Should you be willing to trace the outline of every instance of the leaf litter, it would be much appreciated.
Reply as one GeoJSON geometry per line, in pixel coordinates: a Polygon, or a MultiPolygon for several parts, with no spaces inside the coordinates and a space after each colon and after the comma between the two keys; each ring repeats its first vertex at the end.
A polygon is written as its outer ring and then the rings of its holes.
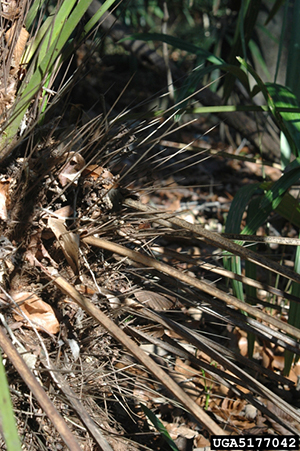
{"type": "MultiPolygon", "coordinates": [[[[145,404],[163,424],[180,450],[203,448],[209,445],[209,433],[216,429],[231,434],[266,433],[299,433],[298,411],[299,405],[299,376],[284,379],[277,355],[283,355],[283,345],[299,352],[297,340],[283,340],[284,332],[276,338],[265,319],[250,323],[244,315],[207,293],[157,268],[154,263],[161,262],[191,277],[230,293],[223,276],[220,247],[169,221],[175,216],[212,231],[221,232],[231,199],[240,185],[260,178],[259,170],[253,175],[253,167],[243,162],[234,163],[221,155],[207,160],[188,150],[176,155],[172,145],[161,147],[161,141],[171,135],[173,142],[185,142],[187,136],[173,130],[168,120],[161,119],[162,131],[157,137],[158,122],[150,122],[146,134],[144,122],[124,130],[124,125],[107,125],[99,112],[97,118],[83,121],[67,133],[50,132],[42,145],[32,145],[29,158],[24,155],[15,163],[6,165],[7,177],[1,186],[0,199],[1,232],[12,248],[3,257],[3,310],[7,333],[22,344],[25,353],[32,354],[37,358],[32,370],[45,392],[68,423],[75,438],[84,449],[166,449],[162,438],[152,426],[139,403],[145,404]],[[68,289],[69,285],[114,323],[148,356],[180,387],[175,394],[128,348],[80,304],[68,289]],[[153,259],[153,266],[134,260],[132,254],[120,255],[112,245],[111,250],[91,244],[89,237],[101,238],[153,259]],[[244,330],[257,333],[257,343],[253,360],[246,358],[244,330]],[[210,418],[197,416],[198,410],[190,411],[180,402],[180,389],[210,418]],[[157,211],[133,209],[125,199],[138,199],[157,207],[157,211]],[[216,273],[199,263],[199,259],[215,268],[216,273]],[[64,288],[57,283],[60,277],[68,283],[64,288]],[[42,171],[33,168],[38,160],[42,171]],[[17,221],[22,224],[22,231],[14,225],[17,221]],[[21,202],[12,213],[11,208],[21,202]]],[[[22,413],[18,418],[18,428],[28,449],[65,449],[64,443],[10,362],[5,366],[11,383],[14,406],[22,413]]],[[[281,321],[284,330],[285,312],[279,295],[272,315],[281,321]]],[[[268,312],[269,293],[261,293],[256,302],[261,311],[268,312]]],[[[211,144],[232,154],[230,146],[214,140],[212,135],[211,144]]],[[[258,278],[266,284],[266,274],[262,268],[258,278]]],[[[196,125],[189,125],[193,133],[200,132],[196,125]]],[[[187,144],[195,139],[189,136],[187,144]]],[[[296,374],[296,364],[292,370],[296,374]]]]}

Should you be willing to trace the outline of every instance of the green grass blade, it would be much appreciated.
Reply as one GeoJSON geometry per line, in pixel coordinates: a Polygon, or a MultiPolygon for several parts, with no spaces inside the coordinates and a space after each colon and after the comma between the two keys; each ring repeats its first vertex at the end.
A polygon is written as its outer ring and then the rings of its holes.
{"type": "Polygon", "coordinates": [[[170,436],[168,432],[165,427],[152,411],[142,404],[140,404],[141,407],[145,414],[149,419],[154,426],[160,433],[166,442],[173,451],[179,451],[176,445],[170,436]]]}
{"type": "Polygon", "coordinates": [[[299,157],[300,149],[300,117],[299,113],[279,112],[279,108],[299,108],[299,104],[296,95],[288,88],[284,86],[273,83],[266,83],[266,87],[269,93],[273,100],[275,107],[277,111],[281,116],[289,133],[289,135],[293,141],[295,151],[295,155],[299,157]]]}
{"type": "Polygon", "coordinates": [[[157,41],[164,42],[174,47],[179,49],[184,50],[190,53],[195,54],[210,62],[219,66],[221,64],[225,64],[224,60],[220,58],[215,56],[211,53],[205,50],[200,47],[185,41],[179,38],[165,34],[155,33],[142,33],[138,34],[133,34],[123,39],[119,42],[126,40],[134,40],[153,41],[157,41]]]}
{"type": "Polygon", "coordinates": [[[299,228],[300,228],[300,209],[299,200],[295,199],[291,194],[287,193],[285,193],[282,200],[276,209],[275,209],[277,213],[288,221],[295,226],[299,228]]]}
{"type": "MultiPolygon", "coordinates": [[[[232,233],[239,234],[240,232],[242,217],[252,197],[259,189],[259,183],[248,186],[248,185],[241,188],[235,196],[233,200],[227,217],[225,229],[225,233],[232,233]]],[[[240,257],[233,256],[229,256],[228,252],[224,252],[223,264],[225,268],[241,276],[241,262],[240,257]]],[[[244,302],[244,294],[243,285],[241,281],[232,280],[231,282],[233,290],[234,295],[244,302]]]]}
{"type": "MultiPolygon", "coordinates": [[[[176,98],[177,106],[182,99],[182,104],[181,102],[179,106],[184,109],[189,101],[190,97],[195,91],[200,82],[205,75],[211,73],[217,69],[231,73],[238,78],[248,92],[250,92],[250,88],[247,76],[243,70],[236,66],[231,66],[226,64],[222,64],[218,65],[214,64],[207,67],[198,66],[188,75],[183,86],[178,90],[176,98]]],[[[235,106],[220,106],[220,108],[224,108],[224,111],[236,111],[235,106]]],[[[194,112],[196,115],[199,111],[195,108],[194,112]]],[[[212,108],[216,108],[216,112],[219,112],[217,107],[211,107],[212,108]]],[[[209,109],[210,107],[203,107],[209,109]]]]}
{"type": "MultiPolygon", "coordinates": [[[[257,17],[260,10],[261,4],[261,0],[242,0],[242,6],[239,12],[238,22],[236,28],[235,35],[228,61],[229,65],[237,65],[236,57],[242,55],[244,60],[247,60],[247,50],[248,44],[253,35],[253,31],[257,21],[257,17]]],[[[228,99],[232,91],[236,79],[232,76],[227,76],[224,85],[224,97],[225,101],[228,99]]]]}
{"type": "MultiPolygon", "coordinates": [[[[300,329],[300,303],[294,301],[290,301],[290,305],[288,319],[288,323],[300,329]]],[[[285,360],[284,375],[288,375],[290,371],[295,355],[292,352],[285,350],[285,360]]],[[[294,271],[300,274],[300,247],[298,246],[296,251],[295,260],[294,271]]],[[[295,296],[300,297],[300,285],[292,281],[291,288],[291,294],[295,296]]]]}
{"type": "MultiPolygon", "coordinates": [[[[219,105],[217,106],[211,106],[199,107],[192,109],[194,110],[189,110],[189,112],[197,114],[209,113],[232,112],[238,111],[251,112],[259,111],[263,112],[269,111],[269,105],[219,105]]],[[[283,112],[297,114],[295,113],[300,113],[300,108],[280,108],[279,106],[278,111],[279,113],[283,112]]]]}
{"type": "Polygon", "coordinates": [[[267,19],[266,20],[265,25],[267,25],[275,16],[279,10],[284,4],[285,3],[289,3],[285,1],[287,0],[276,0],[274,3],[270,12],[267,19]]]}
{"type": "MultiPolygon", "coordinates": [[[[223,254],[223,265],[225,269],[233,272],[238,275],[242,275],[241,261],[240,257],[232,255],[231,256],[228,252],[224,251],[223,254]]],[[[238,298],[240,300],[244,302],[245,301],[244,296],[243,283],[240,281],[234,280],[230,280],[234,296],[238,298]]]]}
{"type": "Polygon", "coordinates": [[[260,50],[258,45],[256,44],[254,40],[250,40],[248,45],[251,52],[252,56],[259,64],[264,73],[264,74],[269,80],[271,77],[271,76],[264,58],[260,50]]]}
{"type": "Polygon", "coordinates": [[[0,420],[1,428],[4,438],[6,445],[8,451],[21,451],[21,445],[16,426],[9,388],[2,359],[1,351],[0,353],[0,420]]]}
{"type": "Polygon", "coordinates": [[[274,116],[280,129],[285,135],[295,155],[298,154],[295,147],[295,143],[281,115],[276,107],[276,105],[273,99],[266,86],[261,79],[254,69],[241,58],[237,57],[238,60],[246,69],[253,77],[257,83],[258,86],[265,98],[271,112],[274,116]]]}
{"type": "Polygon", "coordinates": [[[94,15],[84,27],[84,32],[83,30],[82,38],[84,38],[91,30],[97,23],[102,16],[109,8],[111,6],[117,1],[115,0],[108,0],[103,4],[102,4],[100,8],[98,10],[94,15]]]}
{"type": "Polygon", "coordinates": [[[36,18],[39,11],[45,2],[42,0],[34,0],[34,1],[26,15],[25,22],[25,26],[28,31],[36,18]]]}
{"type": "MultiPolygon", "coordinates": [[[[239,233],[242,216],[248,204],[248,215],[249,221],[241,234],[255,234],[259,226],[263,224],[268,218],[270,213],[275,210],[280,214],[291,222],[298,226],[300,225],[300,209],[298,201],[286,192],[293,184],[299,181],[300,175],[300,159],[298,158],[291,163],[289,170],[276,182],[272,184],[268,183],[251,185],[243,187],[236,195],[232,203],[228,216],[225,229],[226,233],[239,233]],[[261,189],[266,189],[265,195],[250,201],[253,195],[258,194],[261,189]]],[[[291,303],[290,307],[289,320],[290,324],[300,328],[300,307],[299,303],[291,303]]],[[[224,266],[230,270],[240,274],[239,261],[225,256],[224,266]]],[[[245,268],[246,276],[251,278],[256,279],[256,269],[255,265],[246,262],[245,268]]],[[[285,370],[288,375],[294,356],[292,353],[286,352],[285,370]]],[[[233,287],[235,294],[239,299],[243,300],[243,288],[241,284],[236,283],[233,287]]],[[[254,343],[255,337],[252,335],[248,335],[248,355],[251,356],[254,348],[254,343]]],[[[298,297],[300,296],[300,288],[299,284],[292,284],[292,294],[298,297]]],[[[297,247],[295,270],[300,271],[300,251],[297,247]]],[[[256,291],[246,287],[245,290],[246,295],[256,299],[256,291]]]]}
{"type": "MultiPolygon", "coordinates": [[[[130,39],[137,39],[147,41],[157,41],[164,42],[172,46],[196,55],[198,56],[198,64],[200,64],[201,60],[213,63],[207,67],[201,67],[197,68],[189,75],[183,88],[179,91],[178,100],[186,97],[187,91],[190,92],[205,75],[210,73],[218,69],[230,73],[234,78],[238,78],[248,92],[250,93],[250,88],[247,74],[236,65],[227,64],[220,58],[215,56],[206,50],[200,47],[175,37],[164,34],[154,33],[145,33],[141,34],[134,34],[123,39],[123,40],[130,39]]],[[[185,102],[182,106],[183,108],[186,104],[185,102]]]]}
{"type": "Polygon", "coordinates": [[[257,229],[267,220],[270,213],[276,209],[282,201],[286,192],[294,183],[299,182],[300,174],[300,167],[296,167],[298,168],[293,169],[287,173],[283,174],[281,178],[273,184],[270,189],[268,189],[262,199],[256,212],[255,211],[249,222],[243,230],[241,234],[255,234],[257,229]]]}
{"type": "Polygon", "coordinates": [[[282,132],[280,132],[280,153],[281,165],[283,169],[287,167],[291,161],[292,153],[293,155],[291,147],[284,133],[282,132]]]}
{"type": "MultiPolygon", "coordinates": [[[[76,0],[70,0],[67,2],[63,2],[60,8],[54,12],[48,17],[40,28],[34,40],[34,41],[25,54],[23,60],[23,64],[28,64],[31,60],[38,50],[38,58],[41,62],[49,50],[51,46],[62,32],[65,23],[75,4],[76,4],[76,0]]],[[[38,62],[35,64],[38,65],[38,62]]]]}
{"type": "Polygon", "coordinates": [[[244,186],[238,191],[233,200],[227,217],[225,229],[225,233],[230,233],[239,234],[240,232],[242,217],[250,201],[254,194],[255,194],[261,190],[259,182],[253,184],[244,186]]]}
{"type": "Polygon", "coordinates": [[[5,131],[6,143],[9,143],[17,133],[19,126],[30,103],[32,98],[37,95],[39,91],[42,87],[47,77],[60,57],[64,46],[89,6],[92,0],[87,1],[77,3],[69,16],[71,2],[63,2],[60,10],[55,15],[53,19],[54,23],[49,36],[50,43],[47,38],[44,43],[48,47],[45,55],[41,62],[39,57],[38,59],[39,63],[38,66],[29,80],[21,94],[13,112],[13,118],[10,124],[5,131]]]}

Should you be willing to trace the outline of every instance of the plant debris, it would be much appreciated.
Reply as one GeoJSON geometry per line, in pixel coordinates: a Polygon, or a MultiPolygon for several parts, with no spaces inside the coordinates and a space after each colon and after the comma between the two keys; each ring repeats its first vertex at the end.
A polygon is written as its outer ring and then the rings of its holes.
{"type": "MultiPolygon", "coordinates": [[[[245,435],[252,434],[299,434],[299,363],[294,359],[288,375],[284,371],[284,357],[287,353],[299,355],[300,330],[287,322],[287,305],[297,297],[288,291],[290,281],[300,282],[300,275],[292,269],[297,232],[289,221],[272,216],[268,225],[274,233],[290,240],[286,242],[257,240],[257,250],[237,244],[243,238],[222,233],[232,199],[241,186],[277,179],[281,173],[277,166],[269,162],[263,177],[262,162],[249,142],[239,149],[248,156],[236,158],[237,149],[223,141],[216,126],[206,138],[210,120],[192,120],[184,126],[173,120],[177,113],[135,117],[134,109],[123,110],[117,101],[109,112],[84,93],[100,87],[91,66],[91,74],[83,77],[65,99],[62,94],[42,121],[23,135],[19,129],[16,158],[4,158],[1,168],[0,193],[0,308],[0,340],[20,437],[25,449],[40,450],[75,449],[115,451],[149,449],[168,449],[162,430],[183,451],[208,447],[211,434],[245,435]],[[223,265],[225,253],[242,259],[240,275],[223,265]],[[238,298],[229,280],[245,285],[248,303],[238,298]],[[245,262],[256,263],[256,278],[245,275],[245,262]]],[[[8,47],[15,41],[10,64],[8,90],[0,86],[1,113],[4,121],[14,100],[20,71],[20,58],[28,37],[21,27],[17,41],[13,10],[3,1],[2,16],[12,24],[4,36],[8,47]]],[[[76,54],[78,68],[85,70],[87,46],[81,45],[76,54]]],[[[130,91],[130,82],[124,96],[137,94],[137,85],[130,91]]],[[[262,239],[267,231],[264,225],[258,230],[262,239]]],[[[100,57],[95,50],[91,57],[100,62],[100,57]]],[[[242,227],[246,225],[247,214],[241,218],[242,227]]],[[[101,66],[106,76],[110,68],[101,66]]],[[[5,449],[4,440],[0,439],[0,448],[5,449]]],[[[33,101],[26,114],[32,114],[33,101]]],[[[17,16],[20,8],[13,2],[17,16]]]]}

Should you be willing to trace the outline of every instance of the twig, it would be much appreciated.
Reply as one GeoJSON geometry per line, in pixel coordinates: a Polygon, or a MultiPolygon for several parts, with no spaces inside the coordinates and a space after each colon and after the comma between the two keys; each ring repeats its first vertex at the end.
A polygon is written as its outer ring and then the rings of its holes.
{"type": "MultiPolygon", "coordinates": [[[[76,413],[91,434],[98,445],[101,451],[113,451],[111,447],[103,436],[101,432],[87,412],[82,405],[78,400],[76,395],[71,389],[64,379],[62,375],[57,372],[56,371],[54,380],[60,389],[64,394],[70,403],[76,413]]],[[[49,370],[51,375],[53,375],[53,371],[55,371],[55,366],[51,363],[50,368],[47,361],[46,368],[49,370]]]]}
{"type": "Polygon", "coordinates": [[[50,278],[59,289],[70,297],[83,309],[98,322],[118,341],[130,351],[135,358],[143,364],[151,374],[169,390],[182,404],[211,434],[221,435],[226,432],[212,420],[209,415],[204,412],[178,385],[172,378],[143,351],[140,348],[133,340],[126,335],[124,331],[120,328],[90,301],[79,293],[74,287],[61,276],[54,277],[46,270],[44,270],[45,274],[50,278]]]}
{"type": "MultiPolygon", "coordinates": [[[[193,234],[201,236],[206,242],[216,247],[218,247],[242,258],[250,261],[260,266],[294,281],[300,284],[300,275],[290,269],[268,259],[249,249],[230,241],[230,240],[215,232],[210,231],[199,225],[192,224],[175,216],[175,213],[165,213],[164,216],[157,217],[153,216],[152,221],[160,223],[162,219],[166,225],[166,221],[183,229],[190,231],[191,235],[193,234]]],[[[150,214],[157,213],[155,214],[161,213],[157,209],[150,207],[132,199],[127,198],[122,202],[127,206],[138,210],[147,212],[150,214]]],[[[248,241],[245,238],[244,241],[248,241]]]]}
{"type": "Polygon", "coordinates": [[[83,451],[66,424],[63,418],[56,409],[50,400],[42,387],[30,370],[9,339],[6,335],[3,328],[0,326],[0,343],[1,347],[30,390],[31,390],[38,402],[60,435],[67,447],[72,451],[83,451]]]}
{"type": "MultiPolygon", "coordinates": [[[[286,299],[300,303],[300,299],[296,296],[290,294],[280,289],[273,287],[269,285],[250,278],[246,276],[237,274],[231,271],[227,270],[222,267],[215,264],[212,264],[194,257],[184,254],[159,246],[153,246],[149,249],[155,254],[160,254],[165,257],[169,257],[194,265],[198,265],[198,267],[204,270],[215,273],[219,275],[230,279],[239,281],[249,286],[259,289],[264,290],[269,292],[275,296],[280,296],[286,299]]],[[[298,238],[299,244],[300,246],[300,241],[298,238]]],[[[273,304],[271,308],[274,308],[273,304]]]]}
{"type": "Polygon", "coordinates": [[[185,273],[174,268],[166,264],[160,262],[152,258],[109,241],[91,236],[82,239],[85,243],[114,252],[139,263],[149,268],[154,268],[159,271],[175,278],[210,295],[216,297],[230,305],[242,310],[255,317],[270,324],[279,329],[282,330],[300,340],[300,330],[286,323],[263,312],[252,306],[241,301],[235,297],[226,293],[221,290],[195,278],[189,276],[185,273]]]}

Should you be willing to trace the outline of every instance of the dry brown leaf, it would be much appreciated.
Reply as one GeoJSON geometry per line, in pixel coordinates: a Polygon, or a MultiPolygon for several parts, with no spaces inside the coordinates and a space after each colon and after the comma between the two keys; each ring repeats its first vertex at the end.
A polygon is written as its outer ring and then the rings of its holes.
{"type": "MultiPolygon", "coordinates": [[[[294,426],[296,429],[300,431],[300,422],[296,422],[291,416],[284,412],[282,410],[269,400],[266,400],[265,403],[266,407],[278,418],[279,418],[283,421],[288,425],[294,426]]],[[[276,431],[283,435],[289,435],[290,433],[288,429],[286,429],[271,418],[269,418],[269,420],[275,430],[276,431]]]]}
{"type": "Polygon", "coordinates": [[[72,232],[68,231],[64,223],[63,219],[54,218],[50,217],[48,220],[48,225],[53,232],[61,247],[68,263],[71,267],[74,272],[74,274],[79,275],[79,235],[72,232]]]}
{"type": "Polygon", "coordinates": [[[133,395],[135,400],[142,403],[146,403],[152,400],[154,396],[152,392],[142,388],[135,386],[134,390],[133,391],[133,395]]]}
{"type": "Polygon", "coordinates": [[[179,386],[189,395],[191,399],[197,403],[199,405],[201,405],[201,395],[203,391],[203,387],[196,384],[191,381],[185,376],[177,372],[172,372],[172,377],[179,386]]]}
{"type": "Polygon", "coordinates": [[[43,231],[39,230],[35,232],[30,236],[30,242],[26,250],[25,255],[25,259],[33,266],[39,266],[40,262],[43,258],[47,258],[55,269],[59,265],[53,260],[44,246],[41,237],[43,231]]]}
{"type": "Polygon", "coordinates": [[[242,356],[246,357],[248,353],[248,341],[247,337],[241,337],[238,342],[238,346],[241,354],[242,356]]]}
{"type": "Polygon", "coordinates": [[[92,165],[87,166],[83,172],[83,177],[91,177],[95,180],[99,178],[100,176],[103,178],[113,178],[113,175],[107,170],[101,166],[100,166],[96,164],[92,164],[92,165]]]}
{"type": "Polygon", "coordinates": [[[267,368],[274,371],[275,370],[283,370],[284,368],[284,356],[282,355],[276,355],[270,347],[265,346],[262,351],[262,363],[263,367],[267,368]]]}
{"type": "Polygon", "coordinates": [[[69,205],[66,206],[61,208],[54,211],[54,213],[56,216],[56,217],[58,216],[62,218],[68,218],[72,216],[73,216],[74,212],[73,208],[69,205]]]}
{"type": "MultiPolygon", "coordinates": [[[[215,395],[217,394],[223,396],[221,397],[227,396],[230,389],[226,386],[218,383],[216,384],[213,376],[209,374],[204,371],[204,373],[200,370],[195,369],[183,362],[180,358],[176,358],[175,367],[174,366],[175,371],[184,375],[187,379],[191,379],[196,385],[202,388],[208,387],[210,392],[215,395]]],[[[217,369],[222,367],[218,364],[216,364],[217,369]]]]}
{"type": "MultiPolygon", "coordinates": [[[[241,392],[245,393],[249,393],[249,389],[245,387],[240,385],[236,385],[236,386],[241,392]]],[[[232,372],[231,371],[226,369],[225,371],[226,373],[231,375],[232,376],[236,377],[236,375],[232,372]]]]}
{"type": "MultiPolygon", "coordinates": [[[[140,368],[135,364],[134,360],[129,358],[130,357],[123,357],[122,360],[115,363],[115,367],[120,370],[123,370],[132,375],[139,376],[146,379],[147,381],[148,376],[147,372],[140,368]]],[[[148,383],[148,385],[152,385],[150,384],[148,383]]],[[[150,387],[153,388],[153,386],[150,387]]]]}
{"type": "MultiPolygon", "coordinates": [[[[11,295],[14,300],[30,321],[32,321],[37,328],[41,330],[47,330],[50,334],[55,334],[59,331],[60,327],[59,323],[51,306],[45,302],[39,297],[35,294],[30,292],[19,292],[17,293],[11,293],[11,295]]],[[[24,321],[24,317],[20,314],[14,311],[14,319],[17,321],[24,321]]],[[[28,323],[25,325],[30,326],[28,323]]]]}
{"type": "MultiPolygon", "coordinates": [[[[238,345],[241,355],[245,357],[248,355],[248,338],[245,336],[241,335],[239,339],[238,340],[238,345]]],[[[260,358],[262,355],[262,350],[263,350],[262,346],[259,345],[257,341],[255,341],[254,348],[254,355],[256,358],[260,358]]],[[[236,332],[234,332],[234,335],[237,336],[236,332]]]]}
{"type": "Polygon", "coordinates": [[[200,384],[204,387],[208,384],[211,388],[212,383],[212,376],[208,375],[207,374],[207,377],[205,371],[203,376],[202,372],[198,369],[198,370],[193,368],[189,365],[185,364],[181,359],[177,357],[176,360],[174,370],[183,375],[188,379],[192,379],[193,383],[200,384]]]}
{"type": "Polygon", "coordinates": [[[285,360],[284,356],[276,355],[274,355],[274,359],[272,363],[272,367],[273,369],[283,371],[284,369],[285,364],[285,360]]]}
{"type": "Polygon", "coordinates": [[[194,442],[195,448],[201,448],[210,447],[210,441],[202,435],[200,434],[199,434],[195,437],[194,442]]]}
{"type": "Polygon", "coordinates": [[[147,307],[149,307],[157,311],[162,311],[168,309],[174,308],[174,301],[167,297],[155,292],[144,290],[139,290],[141,291],[136,291],[134,294],[137,300],[142,304],[147,307]]]}
{"type": "Polygon", "coordinates": [[[103,188],[108,190],[117,189],[119,185],[118,184],[117,179],[118,181],[119,176],[115,176],[107,169],[101,166],[97,165],[89,165],[83,172],[83,177],[90,177],[95,180],[98,180],[101,184],[103,188]]]}
{"type": "MultiPolygon", "coordinates": [[[[263,169],[265,173],[272,181],[276,181],[281,177],[282,171],[278,168],[276,168],[268,166],[263,166],[263,169]]],[[[254,174],[258,176],[261,176],[262,172],[262,166],[263,165],[252,162],[244,161],[244,165],[254,174]]]]}
{"type": "Polygon", "coordinates": [[[221,408],[222,411],[226,412],[227,416],[229,411],[231,415],[240,415],[243,410],[244,410],[247,403],[246,400],[240,399],[234,399],[227,397],[223,398],[225,399],[215,399],[211,402],[219,407],[217,408],[221,408]]]}
{"type": "Polygon", "coordinates": [[[83,172],[83,177],[86,177],[86,187],[90,183],[90,179],[97,180],[97,184],[102,188],[109,191],[108,195],[111,202],[114,203],[114,197],[117,204],[118,203],[120,194],[118,181],[119,179],[119,175],[113,175],[109,170],[104,168],[101,166],[94,164],[89,165],[83,172]]]}
{"type": "Polygon", "coordinates": [[[220,417],[224,419],[231,426],[238,428],[238,430],[247,430],[257,426],[256,420],[249,418],[245,415],[246,400],[240,399],[231,399],[227,397],[222,400],[217,398],[210,399],[210,409],[215,415],[220,417]]]}
{"type": "Polygon", "coordinates": [[[10,0],[8,1],[1,1],[1,17],[2,15],[5,19],[12,20],[13,20],[17,18],[20,11],[20,10],[18,6],[18,2],[15,0],[10,0]]]}
{"type": "MultiPolygon", "coordinates": [[[[14,42],[13,57],[12,65],[17,71],[19,68],[20,63],[28,38],[29,38],[29,34],[25,27],[21,27],[20,33],[15,43],[14,42]]],[[[13,43],[14,36],[17,31],[17,22],[15,22],[12,26],[5,34],[5,38],[9,46],[13,43]]]]}
{"type": "Polygon", "coordinates": [[[176,440],[178,436],[181,436],[190,439],[194,438],[197,433],[197,432],[183,425],[179,425],[178,423],[169,423],[163,422],[163,423],[169,434],[173,440],[176,440]]]}
{"type": "Polygon", "coordinates": [[[10,204],[9,187],[10,189],[10,178],[6,180],[0,181],[0,218],[5,221],[7,221],[8,217],[8,211],[10,204]]]}
{"type": "MultiPolygon", "coordinates": [[[[7,82],[7,85],[1,89],[0,90],[0,115],[1,115],[12,106],[15,99],[15,94],[17,85],[17,81],[15,77],[10,77],[7,82]]],[[[0,123],[1,123],[5,120],[4,116],[0,119],[0,123]]]]}
{"type": "Polygon", "coordinates": [[[89,286],[82,284],[78,285],[80,286],[76,286],[76,288],[79,292],[80,293],[84,295],[92,295],[96,293],[97,291],[93,288],[89,286]]]}
{"type": "Polygon", "coordinates": [[[298,361],[291,369],[289,375],[286,377],[291,380],[296,384],[298,384],[300,379],[300,362],[298,361]]]}
{"type": "Polygon", "coordinates": [[[82,169],[83,169],[85,165],[85,161],[83,157],[78,153],[74,152],[70,152],[69,158],[68,159],[66,163],[61,170],[60,174],[59,174],[58,178],[60,182],[63,187],[76,180],[80,177],[82,169]]]}

